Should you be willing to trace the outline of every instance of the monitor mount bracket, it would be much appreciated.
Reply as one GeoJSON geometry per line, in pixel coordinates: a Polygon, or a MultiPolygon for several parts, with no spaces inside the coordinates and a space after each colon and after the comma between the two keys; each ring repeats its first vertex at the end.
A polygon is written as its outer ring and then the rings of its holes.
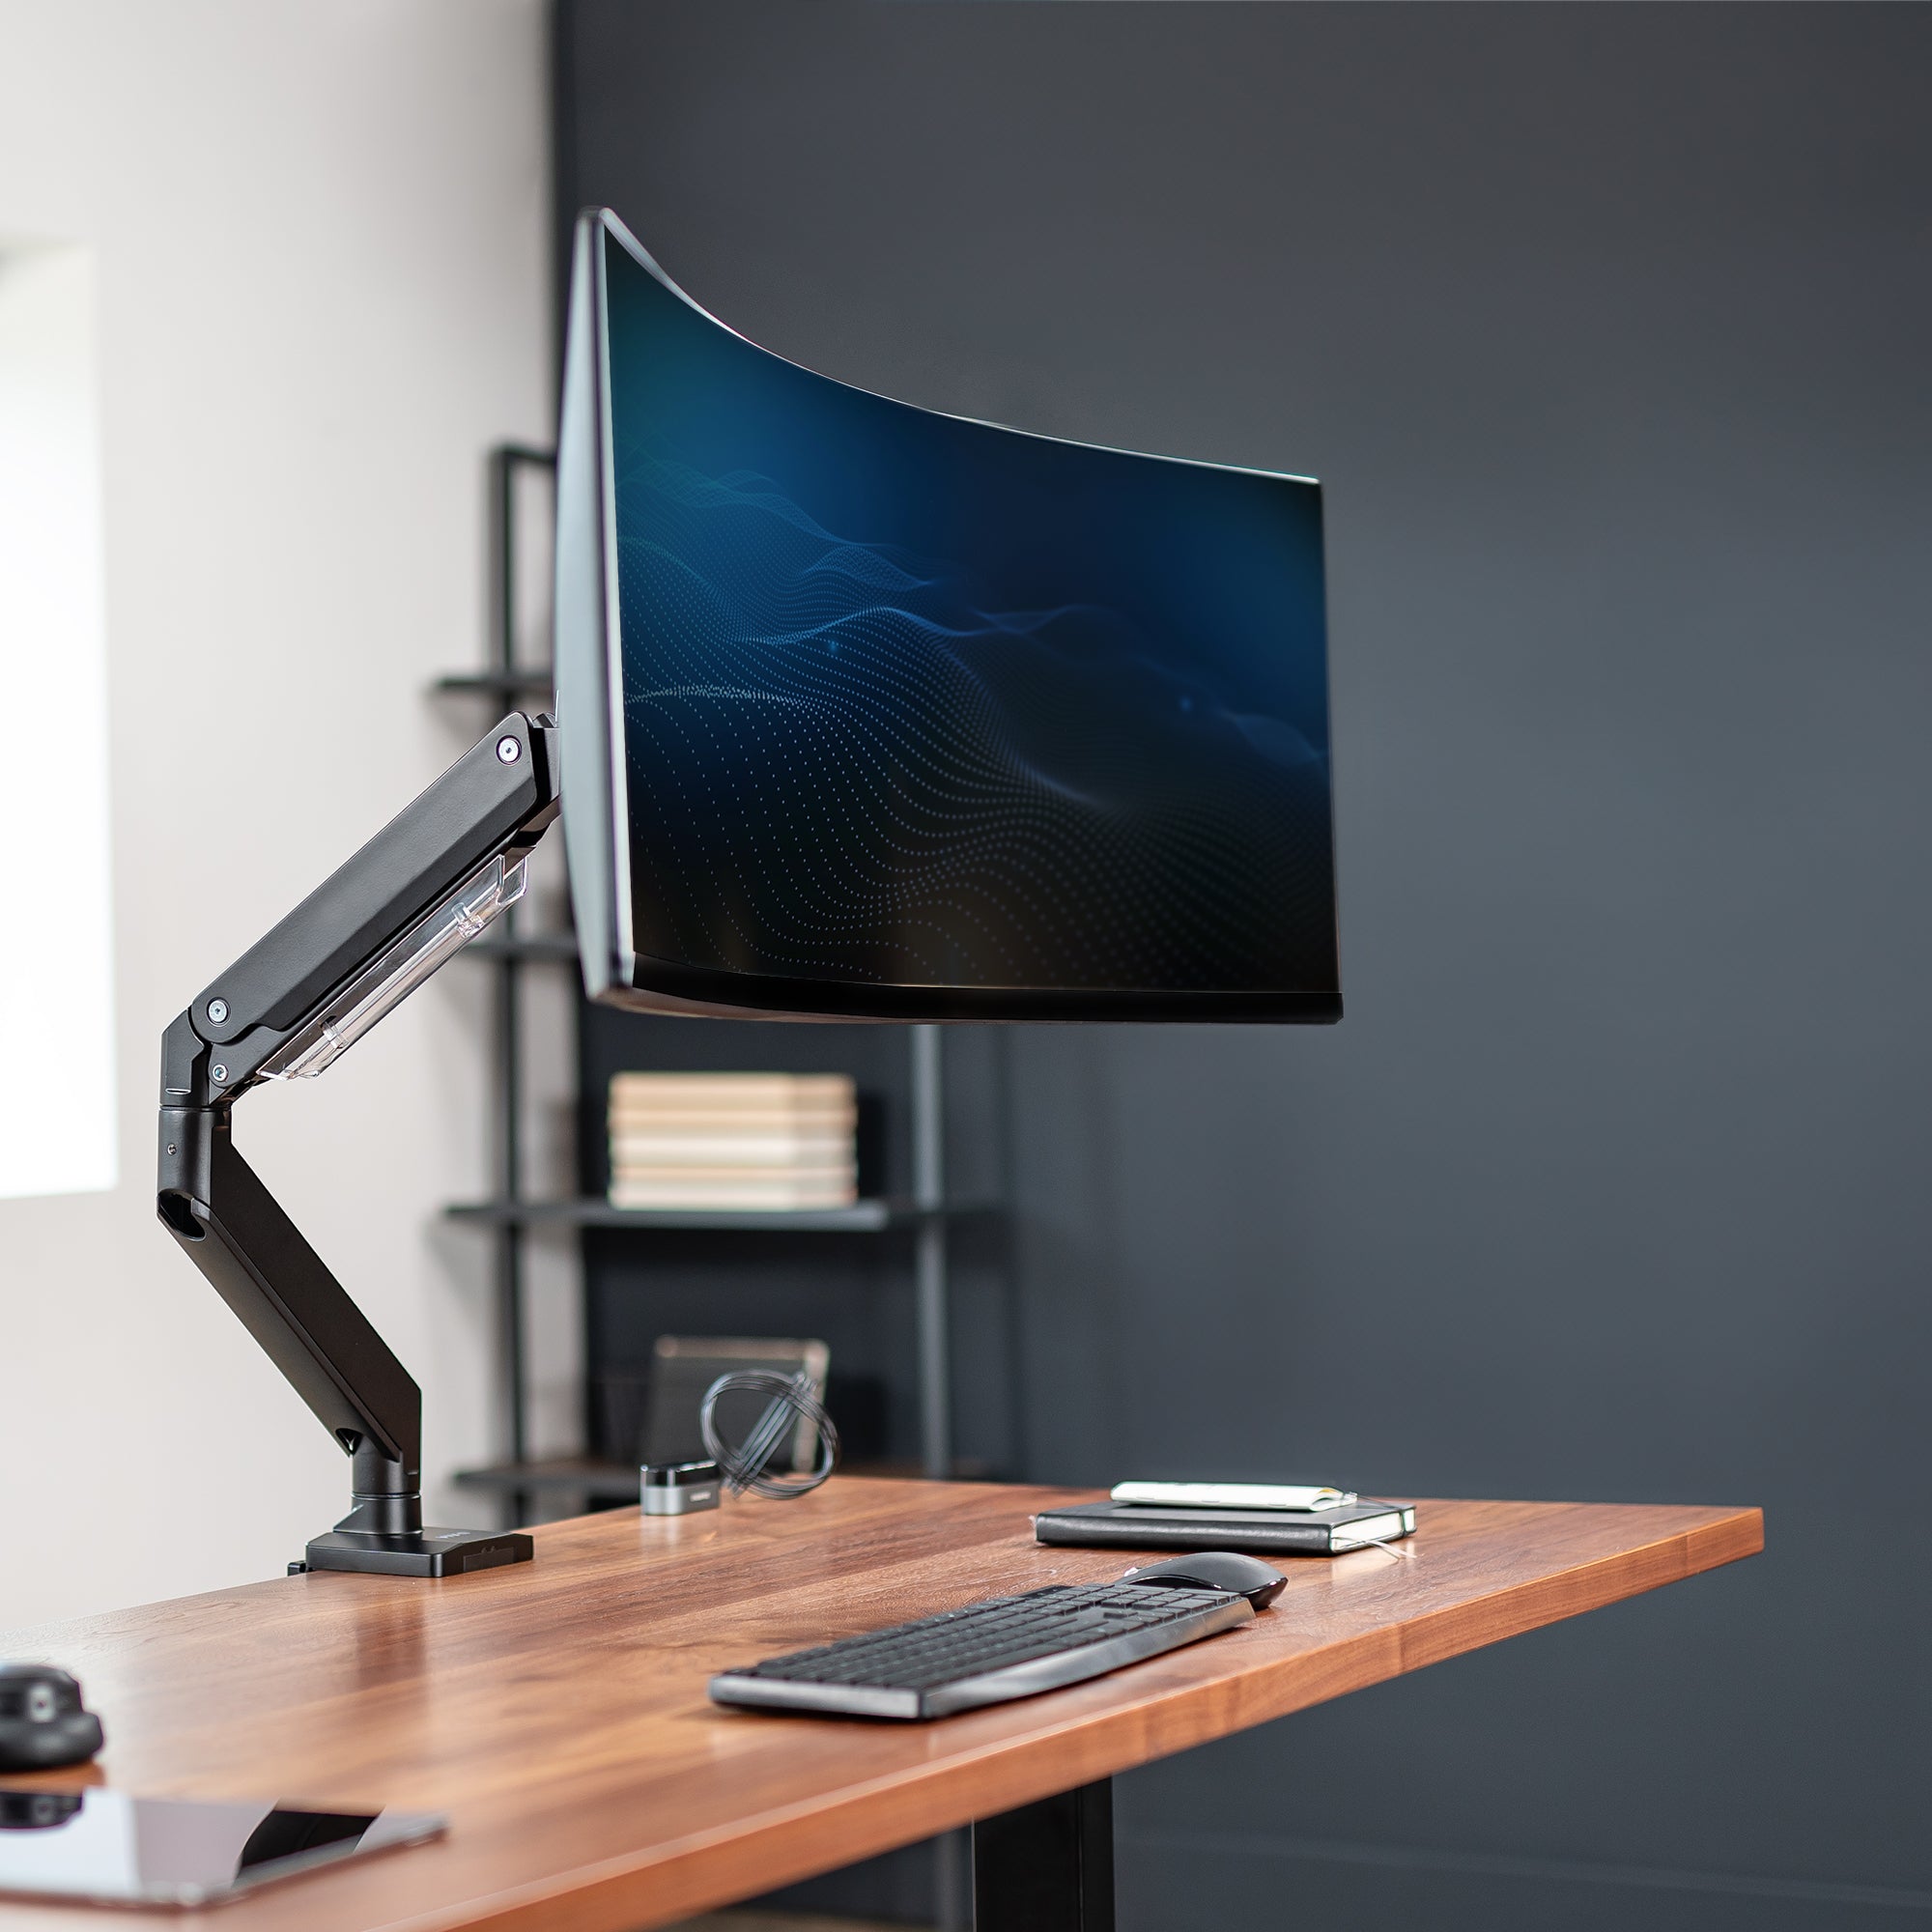
{"type": "Polygon", "coordinates": [[[353,1509],[332,1530],[306,1545],[308,1568],[436,1577],[529,1560],[534,1548],[528,1535],[424,1528],[420,1494],[421,1394],[416,1383],[232,1145],[230,1111],[240,1095],[265,1080],[310,1077],[324,1068],[524,892],[526,858],[559,810],[555,723],[513,712],[209,986],[163,1033],[157,1199],[159,1218],[351,1459],[353,1509]]]}

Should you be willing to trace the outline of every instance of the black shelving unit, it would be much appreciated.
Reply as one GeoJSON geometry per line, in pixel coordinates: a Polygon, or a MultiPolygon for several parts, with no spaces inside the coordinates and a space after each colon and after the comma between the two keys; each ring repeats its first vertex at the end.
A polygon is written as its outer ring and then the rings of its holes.
{"type": "MultiPolygon", "coordinates": [[[[526,967],[577,966],[577,946],[569,932],[526,933],[515,908],[466,951],[497,977],[492,1044],[493,1110],[497,1125],[495,1191],[489,1199],[448,1205],[451,1219],[488,1228],[492,1236],[501,1368],[504,1457],[498,1463],[457,1471],[457,1483],[500,1496],[510,1521],[526,1520],[535,1497],[563,1494],[598,1501],[630,1499],[638,1492],[635,1465],[584,1458],[532,1459],[528,1444],[525,1243],[534,1231],[561,1227],[639,1236],[703,1233],[779,1237],[911,1235],[915,1319],[920,1460],[901,1474],[952,1475],[948,1228],[951,1221],[990,1208],[950,1200],[946,1181],[942,1029],[926,1025],[908,1028],[908,1193],[862,1199],[847,1207],[791,1212],[614,1208],[603,1198],[540,1199],[526,1194],[521,1126],[523,1097],[522,978],[526,967]]],[[[443,676],[433,687],[441,696],[482,697],[503,708],[523,702],[546,708],[554,687],[551,671],[522,656],[518,639],[517,501],[520,473],[554,470],[554,453],[514,443],[493,449],[489,461],[493,566],[492,666],[479,673],[443,676]]]]}

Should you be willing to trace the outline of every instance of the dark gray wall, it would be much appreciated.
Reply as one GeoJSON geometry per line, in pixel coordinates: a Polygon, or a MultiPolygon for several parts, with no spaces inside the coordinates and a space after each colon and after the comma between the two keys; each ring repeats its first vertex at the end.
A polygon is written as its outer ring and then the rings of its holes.
{"type": "Polygon", "coordinates": [[[1378,1492],[1763,1502],[1772,1545],[1762,1559],[1280,1724],[1122,1781],[1122,1927],[1137,1932],[1231,1917],[1300,1926],[1839,1928],[1932,1914],[1932,1569],[1922,1362],[1932,1345],[1925,988],[1932,966],[1932,15],[1925,8],[597,4],[562,15],[563,192],[611,201],[696,297],[756,340],[819,370],[926,405],[1084,439],[1319,474],[1327,486],[1346,1019],[1335,1031],[1045,1030],[1009,1037],[1027,1471],[1097,1483],[1130,1473],[1327,1476],[1378,1492]]]}

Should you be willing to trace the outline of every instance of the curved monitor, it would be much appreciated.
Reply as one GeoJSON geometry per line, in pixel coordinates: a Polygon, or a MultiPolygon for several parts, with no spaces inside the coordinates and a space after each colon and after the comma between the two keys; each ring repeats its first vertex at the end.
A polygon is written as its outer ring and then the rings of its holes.
{"type": "Polygon", "coordinates": [[[586,985],[595,997],[646,1009],[828,1018],[1335,1020],[1339,1000],[1320,489],[1305,479],[1120,452],[936,414],[821,377],[750,344],[689,300],[608,211],[583,214],[576,231],[559,456],[556,633],[565,828],[586,985]]]}

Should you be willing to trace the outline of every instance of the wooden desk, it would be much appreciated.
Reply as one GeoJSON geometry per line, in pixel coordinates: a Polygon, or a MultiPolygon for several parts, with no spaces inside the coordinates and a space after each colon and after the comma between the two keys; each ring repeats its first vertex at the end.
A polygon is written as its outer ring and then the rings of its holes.
{"type": "Polygon", "coordinates": [[[141,1922],[225,1932],[340,1932],[489,1926],[500,1932],[638,1932],[1074,1788],[1415,1668],[1751,1554],[1763,1546],[1758,1510],[1424,1501],[1407,1558],[1371,1549],[1336,1559],[1284,1559],[1291,1585],[1252,1625],[1081,1686],[929,1724],[887,1724],[720,1711],[705,1700],[705,1679],[718,1668],[1047,1581],[1105,1579],[1133,1560],[1122,1552],[1040,1548],[1031,1541],[1030,1512],[1087,1496],[1069,1491],[842,1478],[797,1503],[742,1502],[686,1520],[616,1512],[538,1528],[535,1564],[440,1581],[315,1573],[10,1635],[0,1651],[71,1667],[109,1729],[102,1769],[113,1784],[152,1794],[277,1798],[313,1804],[446,1810],[447,1839],[290,1882],[211,1912],[154,1916],[0,1901],[0,1932],[125,1932],[141,1922]]]}

